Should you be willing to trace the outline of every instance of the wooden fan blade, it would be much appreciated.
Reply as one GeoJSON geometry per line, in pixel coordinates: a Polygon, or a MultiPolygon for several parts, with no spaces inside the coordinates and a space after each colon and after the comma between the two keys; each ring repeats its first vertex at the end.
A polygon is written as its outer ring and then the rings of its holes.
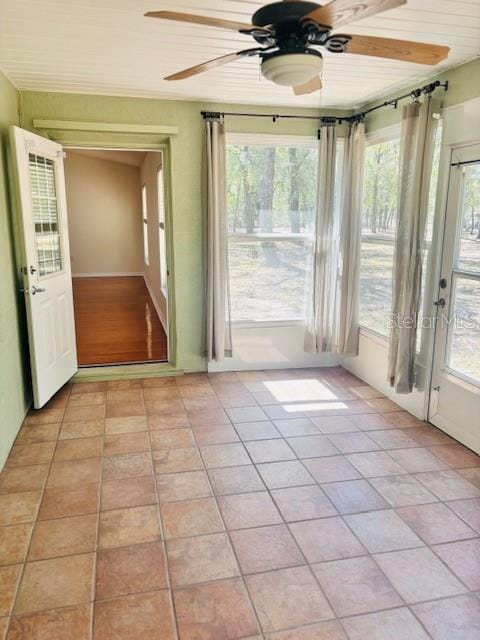
{"type": "Polygon", "coordinates": [[[349,53],[379,57],[422,64],[435,65],[448,57],[450,48],[446,46],[437,45],[369,36],[357,35],[353,35],[345,50],[349,53]]]}
{"type": "Polygon", "coordinates": [[[316,76],[304,84],[293,87],[294,95],[303,95],[312,93],[318,91],[322,89],[322,82],[320,76],[316,76]]]}
{"type": "Polygon", "coordinates": [[[332,0],[331,2],[313,11],[302,18],[302,21],[310,19],[324,26],[329,26],[333,28],[337,28],[345,24],[371,16],[375,15],[384,11],[399,7],[407,3],[407,0],[332,0]]]}
{"type": "Polygon", "coordinates": [[[237,58],[252,54],[258,50],[256,49],[250,49],[229,54],[216,58],[206,62],[181,71],[164,78],[164,79],[169,81],[185,79],[199,74],[214,68],[224,65],[237,59],[237,58]]]}
{"type": "Polygon", "coordinates": [[[208,17],[169,11],[153,11],[143,14],[147,17],[157,18],[159,19],[183,22],[215,27],[238,31],[247,30],[251,30],[254,26],[251,24],[208,17]]]}

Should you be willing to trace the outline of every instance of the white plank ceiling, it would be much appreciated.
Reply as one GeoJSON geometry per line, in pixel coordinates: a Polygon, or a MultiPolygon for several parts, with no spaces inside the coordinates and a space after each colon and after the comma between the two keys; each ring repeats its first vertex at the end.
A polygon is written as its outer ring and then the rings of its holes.
{"type": "Polygon", "coordinates": [[[353,107],[472,59],[480,55],[480,0],[409,0],[408,5],[356,23],[342,31],[447,45],[451,47],[450,58],[435,67],[350,55],[325,54],[324,89],[320,94],[294,97],[289,89],[276,86],[261,78],[258,59],[244,59],[194,78],[176,82],[166,82],[162,78],[171,73],[218,56],[255,45],[250,37],[220,29],[143,18],[144,11],[168,9],[249,22],[253,12],[265,3],[254,0],[69,0],[0,0],[0,67],[19,89],[88,93],[303,107],[353,107]]]}

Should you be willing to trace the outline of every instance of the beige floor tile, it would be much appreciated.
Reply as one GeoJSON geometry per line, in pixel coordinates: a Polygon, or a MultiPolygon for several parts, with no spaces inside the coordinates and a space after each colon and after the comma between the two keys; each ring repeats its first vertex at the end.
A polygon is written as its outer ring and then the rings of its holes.
{"type": "MultiPolygon", "coordinates": [[[[355,418],[346,416],[313,417],[312,422],[322,434],[346,433],[360,430],[357,424],[359,417],[365,418],[369,417],[368,414],[364,416],[355,416],[355,418]]],[[[376,428],[382,428],[380,425],[376,428]]]]}
{"type": "Polygon", "coordinates": [[[49,469],[49,465],[44,464],[21,467],[11,468],[4,468],[0,475],[0,494],[9,493],[15,493],[40,490],[44,487],[47,477],[49,469]]]}
{"type": "Polygon", "coordinates": [[[244,638],[252,636],[258,632],[258,626],[242,580],[238,578],[234,578],[209,584],[189,587],[174,592],[175,605],[181,640],[195,640],[211,638],[244,638]]]}
{"type": "Polygon", "coordinates": [[[348,461],[365,477],[374,477],[395,475],[399,475],[407,473],[400,464],[393,460],[387,452],[383,451],[375,451],[373,452],[355,453],[346,456],[348,461]]]}
{"type": "Polygon", "coordinates": [[[368,434],[371,439],[375,441],[378,445],[384,449],[394,449],[401,448],[418,447],[418,443],[414,439],[410,437],[408,429],[404,430],[396,429],[391,429],[389,430],[382,430],[370,431],[368,434]]]}
{"type": "Polygon", "coordinates": [[[160,503],[167,502],[172,502],[182,500],[190,500],[200,498],[210,497],[212,493],[207,475],[204,471],[193,471],[158,475],[156,479],[160,503]]]}
{"type": "Polygon", "coordinates": [[[271,632],[291,627],[300,626],[332,618],[334,615],[326,599],[308,567],[301,566],[246,577],[246,583],[254,604],[263,632],[271,632]]]}
{"type": "Polygon", "coordinates": [[[260,492],[258,493],[247,493],[235,495],[221,496],[218,499],[219,506],[227,529],[239,529],[257,527],[281,523],[282,519],[273,501],[267,492],[260,492]]]}
{"type": "Polygon", "coordinates": [[[168,385],[170,386],[144,388],[143,393],[144,400],[167,400],[176,398],[180,395],[176,385],[168,385]]]}
{"type": "Polygon", "coordinates": [[[315,480],[320,483],[324,483],[351,480],[361,478],[360,474],[348,461],[344,456],[334,456],[323,458],[316,458],[302,461],[315,480]]]}
{"type": "Polygon", "coordinates": [[[17,467],[40,464],[48,464],[52,459],[56,443],[54,442],[39,442],[39,443],[20,445],[13,445],[6,463],[6,468],[17,467]]]}
{"type": "Polygon", "coordinates": [[[284,439],[275,439],[271,440],[262,440],[247,442],[244,444],[252,460],[255,464],[262,463],[289,460],[295,460],[297,456],[291,447],[290,447],[284,439]]]}
{"type": "Polygon", "coordinates": [[[137,401],[123,401],[106,405],[105,416],[108,418],[119,418],[141,416],[145,416],[146,412],[146,402],[145,404],[142,399],[137,401]]]}
{"type": "Polygon", "coordinates": [[[152,431],[150,435],[152,449],[156,450],[159,449],[186,448],[195,447],[192,430],[185,428],[180,428],[180,429],[152,431]]]}
{"type": "Polygon", "coordinates": [[[215,425],[230,425],[231,421],[223,408],[221,409],[215,409],[192,412],[188,417],[192,427],[208,426],[215,425]]]}
{"type": "Polygon", "coordinates": [[[337,511],[321,489],[314,485],[309,486],[295,487],[273,490],[271,494],[277,505],[284,519],[289,522],[313,519],[336,515],[337,511]]]}
{"type": "Polygon", "coordinates": [[[330,621],[307,626],[296,629],[270,633],[264,637],[268,640],[347,640],[347,637],[339,623],[330,621]]]}
{"type": "Polygon", "coordinates": [[[341,482],[322,484],[322,489],[335,506],[339,513],[344,514],[387,508],[389,505],[371,485],[365,480],[354,480],[341,482]]]}
{"type": "Polygon", "coordinates": [[[183,405],[188,415],[203,411],[207,411],[221,409],[223,405],[221,403],[215,395],[208,395],[210,396],[196,397],[183,397],[182,399],[183,405]]]}
{"type": "Polygon", "coordinates": [[[118,479],[107,481],[102,483],[101,494],[101,510],[104,511],[129,507],[151,505],[157,502],[155,487],[155,483],[153,475],[139,477],[118,479]]]}
{"type": "Polygon", "coordinates": [[[148,451],[150,450],[150,441],[148,431],[143,431],[141,432],[129,433],[114,435],[108,435],[104,437],[104,455],[109,456],[128,453],[138,453],[148,451]]]}
{"type": "Polygon", "coordinates": [[[364,555],[367,552],[340,517],[333,517],[289,524],[290,528],[303,553],[309,562],[318,562],[364,555]]]}
{"type": "Polygon", "coordinates": [[[31,522],[27,524],[22,524],[0,527],[0,566],[17,564],[25,561],[31,534],[33,526],[31,522]]]}
{"type": "Polygon", "coordinates": [[[96,570],[96,598],[100,600],[136,593],[151,591],[168,588],[168,583],[165,557],[162,542],[152,543],[99,551],[96,570]]]}
{"type": "Polygon", "coordinates": [[[163,450],[158,450],[153,452],[153,456],[155,473],[160,474],[200,470],[204,468],[197,448],[190,448],[175,449],[163,450]]]}
{"type": "Polygon", "coordinates": [[[57,444],[54,458],[55,462],[62,461],[86,459],[98,457],[102,455],[102,439],[99,435],[95,437],[85,437],[74,439],[61,440],[57,444]]]}
{"type": "Polygon", "coordinates": [[[59,438],[61,440],[75,439],[85,437],[93,437],[102,435],[104,431],[104,419],[99,419],[97,420],[90,420],[75,422],[64,422],[61,428],[59,438]]]}
{"type": "Polygon", "coordinates": [[[480,599],[472,595],[465,595],[429,603],[420,604],[413,607],[414,612],[420,619],[434,640],[478,640],[480,628],[480,599]]]}
{"type": "Polygon", "coordinates": [[[422,545],[422,541],[418,537],[402,519],[392,510],[385,510],[373,512],[353,514],[345,517],[345,520],[358,538],[370,553],[378,553],[414,547],[422,545]]]}
{"type": "Polygon", "coordinates": [[[94,640],[110,640],[114,638],[123,638],[131,640],[175,640],[173,621],[173,612],[168,591],[163,590],[154,592],[126,596],[111,600],[96,603],[94,613],[94,640]]]}
{"type": "Polygon", "coordinates": [[[61,408],[62,409],[51,409],[31,410],[27,416],[24,421],[24,425],[36,425],[43,424],[56,423],[61,422],[64,418],[65,409],[61,408]]]}
{"type": "Polygon", "coordinates": [[[460,580],[472,591],[480,591],[480,537],[475,539],[437,545],[433,548],[434,552],[440,557],[460,580]]]}
{"type": "Polygon", "coordinates": [[[167,430],[179,428],[187,428],[191,426],[186,413],[178,415],[151,415],[147,417],[149,430],[160,430],[167,429],[167,430]]]}
{"type": "Polygon", "coordinates": [[[45,640],[49,639],[76,640],[90,640],[92,608],[90,604],[64,608],[22,615],[13,617],[10,625],[9,640],[45,640]]]}
{"type": "Polygon", "coordinates": [[[211,445],[209,446],[201,447],[201,453],[207,469],[213,468],[246,465],[251,463],[250,459],[242,443],[233,443],[231,444],[211,445]]]}
{"type": "Polygon", "coordinates": [[[20,614],[62,607],[66,607],[91,602],[93,592],[94,554],[83,554],[28,563],[26,565],[15,604],[14,610],[16,614],[20,614]]]}
{"type": "Polygon", "coordinates": [[[21,573],[22,565],[19,564],[2,567],[0,567],[0,617],[2,617],[10,615],[17,587],[21,573]]]}
{"type": "Polygon", "coordinates": [[[474,537],[476,533],[446,506],[440,503],[430,504],[406,507],[397,509],[398,515],[423,539],[426,544],[435,544],[474,537]]]}
{"type": "Polygon", "coordinates": [[[16,444],[20,445],[35,444],[33,443],[56,441],[60,430],[61,423],[55,423],[51,424],[37,425],[29,426],[27,425],[22,427],[19,432],[16,439],[16,444]]]}
{"type": "Polygon", "coordinates": [[[473,529],[478,533],[480,533],[480,498],[472,498],[474,499],[457,500],[446,503],[452,511],[453,510],[461,518],[473,529]]]}
{"type": "Polygon", "coordinates": [[[97,514],[86,515],[47,520],[38,522],[33,531],[28,557],[28,561],[32,561],[90,552],[95,550],[97,534],[97,514]]]}
{"type": "Polygon", "coordinates": [[[36,516],[42,495],[41,491],[32,491],[28,492],[7,494],[0,495],[0,526],[4,526],[9,525],[25,523],[34,521],[36,516]]]}
{"type": "Polygon", "coordinates": [[[398,476],[388,476],[373,478],[369,480],[370,484],[394,507],[401,507],[436,502],[437,498],[423,486],[420,482],[410,475],[402,475],[398,476]]]}
{"type": "Polygon", "coordinates": [[[313,570],[321,586],[328,598],[336,614],[341,617],[369,613],[375,611],[401,606],[403,602],[389,581],[372,558],[368,556],[346,559],[314,565],[313,570]]]}
{"type": "Polygon", "coordinates": [[[143,416],[130,416],[132,417],[112,418],[114,417],[105,419],[105,435],[116,435],[130,433],[135,433],[141,431],[146,431],[148,427],[147,424],[147,419],[143,416]]]}
{"type": "Polygon", "coordinates": [[[210,469],[208,472],[214,491],[216,495],[225,495],[239,493],[244,493],[254,491],[261,491],[265,489],[265,485],[262,481],[260,476],[253,465],[247,465],[238,467],[226,467],[214,469],[210,469]]]}
{"type": "Polygon", "coordinates": [[[223,533],[219,533],[202,536],[171,540],[167,542],[167,553],[172,583],[172,587],[177,587],[233,577],[239,575],[238,567],[227,535],[223,533]]]}
{"type": "Polygon", "coordinates": [[[426,472],[447,469],[447,465],[434,456],[428,449],[422,447],[416,448],[399,449],[389,451],[389,455],[405,469],[410,473],[426,472]]]}
{"type": "Polygon", "coordinates": [[[415,477],[435,495],[441,500],[453,500],[480,497],[480,490],[462,476],[457,471],[442,471],[416,474],[415,477]]]}
{"type": "Polygon", "coordinates": [[[451,596],[463,593],[466,589],[453,574],[434,554],[430,549],[424,547],[376,555],[375,558],[383,571],[391,581],[394,587],[407,604],[451,596]]]}
{"type": "Polygon", "coordinates": [[[225,444],[239,442],[240,440],[233,426],[229,425],[212,425],[210,426],[194,427],[194,434],[197,445],[200,447],[217,444],[225,444]]]}
{"type": "Polygon", "coordinates": [[[145,401],[145,411],[148,416],[157,414],[184,415],[185,411],[182,401],[179,399],[176,398],[168,400],[155,400],[145,401]]]}
{"type": "Polygon", "coordinates": [[[39,512],[38,519],[43,520],[96,513],[99,511],[99,484],[88,484],[74,489],[67,489],[59,488],[45,489],[39,512]]]}
{"type": "Polygon", "coordinates": [[[153,471],[152,460],[150,452],[143,452],[141,453],[129,453],[105,457],[103,459],[103,474],[102,479],[104,482],[151,475],[153,471]]]}
{"type": "Polygon", "coordinates": [[[162,505],[161,509],[161,513],[166,539],[192,536],[219,532],[224,530],[223,524],[217,506],[216,501],[212,498],[200,498],[200,499],[180,501],[181,502],[169,502],[162,505]]]}
{"type": "Polygon", "coordinates": [[[285,525],[275,525],[263,527],[232,531],[230,534],[241,569],[244,574],[262,572],[299,565],[304,563],[303,557],[295,541],[285,525]]]}
{"type": "Polygon", "coordinates": [[[286,461],[282,462],[276,462],[260,464],[257,468],[268,488],[272,489],[313,484],[314,480],[307,470],[300,461],[286,461]]]}
{"type": "Polygon", "coordinates": [[[105,417],[105,405],[99,405],[80,407],[67,407],[63,419],[64,422],[74,422],[83,421],[100,420],[105,417]]]}
{"type": "Polygon", "coordinates": [[[53,488],[76,489],[86,485],[96,483],[100,480],[101,462],[101,458],[92,458],[94,459],[57,462],[52,463],[47,483],[47,488],[53,488]]]}
{"type": "Polygon", "coordinates": [[[293,418],[291,419],[273,419],[274,424],[283,437],[295,437],[313,435],[319,435],[319,430],[309,418],[293,418]]]}
{"type": "Polygon", "coordinates": [[[346,630],[350,640],[384,640],[388,639],[401,640],[429,640],[429,637],[412,613],[406,607],[397,609],[364,615],[345,619],[342,623],[346,630]]]}
{"type": "Polygon", "coordinates": [[[282,437],[280,433],[276,428],[271,421],[255,421],[257,422],[245,423],[236,423],[234,426],[242,441],[252,441],[278,438],[282,437]]]}
{"type": "Polygon", "coordinates": [[[480,456],[460,444],[452,444],[448,445],[441,445],[430,447],[430,451],[438,458],[447,464],[449,467],[457,469],[461,468],[480,467],[480,456]]]}
{"type": "Polygon", "coordinates": [[[68,407],[80,407],[85,406],[100,405],[105,404],[106,400],[106,393],[103,391],[99,391],[97,392],[93,392],[79,393],[71,394],[68,403],[68,407]]]}
{"type": "Polygon", "coordinates": [[[299,458],[314,458],[338,455],[340,452],[330,441],[325,435],[317,435],[315,436],[302,436],[288,439],[287,441],[299,458]]]}
{"type": "Polygon", "coordinates": [[[156,506],[141,506],[102,512],[100,516],[98,547],[103,549],[108,548],[152,542],[160,539],[160,532],[158,514],[158,510],[156,506]]]}

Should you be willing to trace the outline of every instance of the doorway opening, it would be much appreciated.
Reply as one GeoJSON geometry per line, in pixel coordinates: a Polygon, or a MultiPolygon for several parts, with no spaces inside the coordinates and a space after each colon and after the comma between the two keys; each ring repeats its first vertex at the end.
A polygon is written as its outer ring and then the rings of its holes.
{"type": "Polygon", "coordinates": [[[66,149],[64,162],[77,352],[79,367],[168,362],[168,272],[166,251],[164,159],[162,151],[152,151],[71,147],[66,149]]]}

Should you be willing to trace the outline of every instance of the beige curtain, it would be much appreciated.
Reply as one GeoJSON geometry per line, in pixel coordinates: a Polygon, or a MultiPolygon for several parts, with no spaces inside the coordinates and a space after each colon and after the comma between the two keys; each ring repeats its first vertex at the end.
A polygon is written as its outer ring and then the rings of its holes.
{"type": "Polygon", "coordinates": [[[318,186],[316,218],[316,227],[312,292],[312,297],[305,335],[305,351],[314,352],[334,351],[335,315],[336,256],[334,249],[334,206],[335,184],[336,148],[336,129],[335,125],[322,126],[320,133],[318,167],[318,186]]]}
{"type": "Polygon", "coordinates": [[[388,377],[391,385],[397,393],[411,393],[415,380],[415,363],[417,328],[417,321],[421,296],[422,264],[430,182],[432,167],[434,140],[437,121],[433,116],[437,106],[429,96],[425,101],[412,103],[403,108],[401,138],[399,192],[393,280],[392,327],[390,338],[388,377]]]}
{"type": "Polygon", "coordinates": [[[359,295],[359,274],[361,227],[361,219],[365,149],[365,128],[362,121],[351,125],[345,141],[342,177],[342,185],[340,207],[341,212],[338,281],[337,322],[337,353],[346,356],[353,356],[358,355],[358,317],[359,295]]]}
{"type": "Polygon", "coordinates": [[[208,361],[222,361],[224,357],[232,355],[232,350],[228,269],[228,234],[226,200],[226,147],[224,122],[217,120],[206,120],[206,131],[204,175],[205,186],[206,234],[206,340],[208,361]]]}

